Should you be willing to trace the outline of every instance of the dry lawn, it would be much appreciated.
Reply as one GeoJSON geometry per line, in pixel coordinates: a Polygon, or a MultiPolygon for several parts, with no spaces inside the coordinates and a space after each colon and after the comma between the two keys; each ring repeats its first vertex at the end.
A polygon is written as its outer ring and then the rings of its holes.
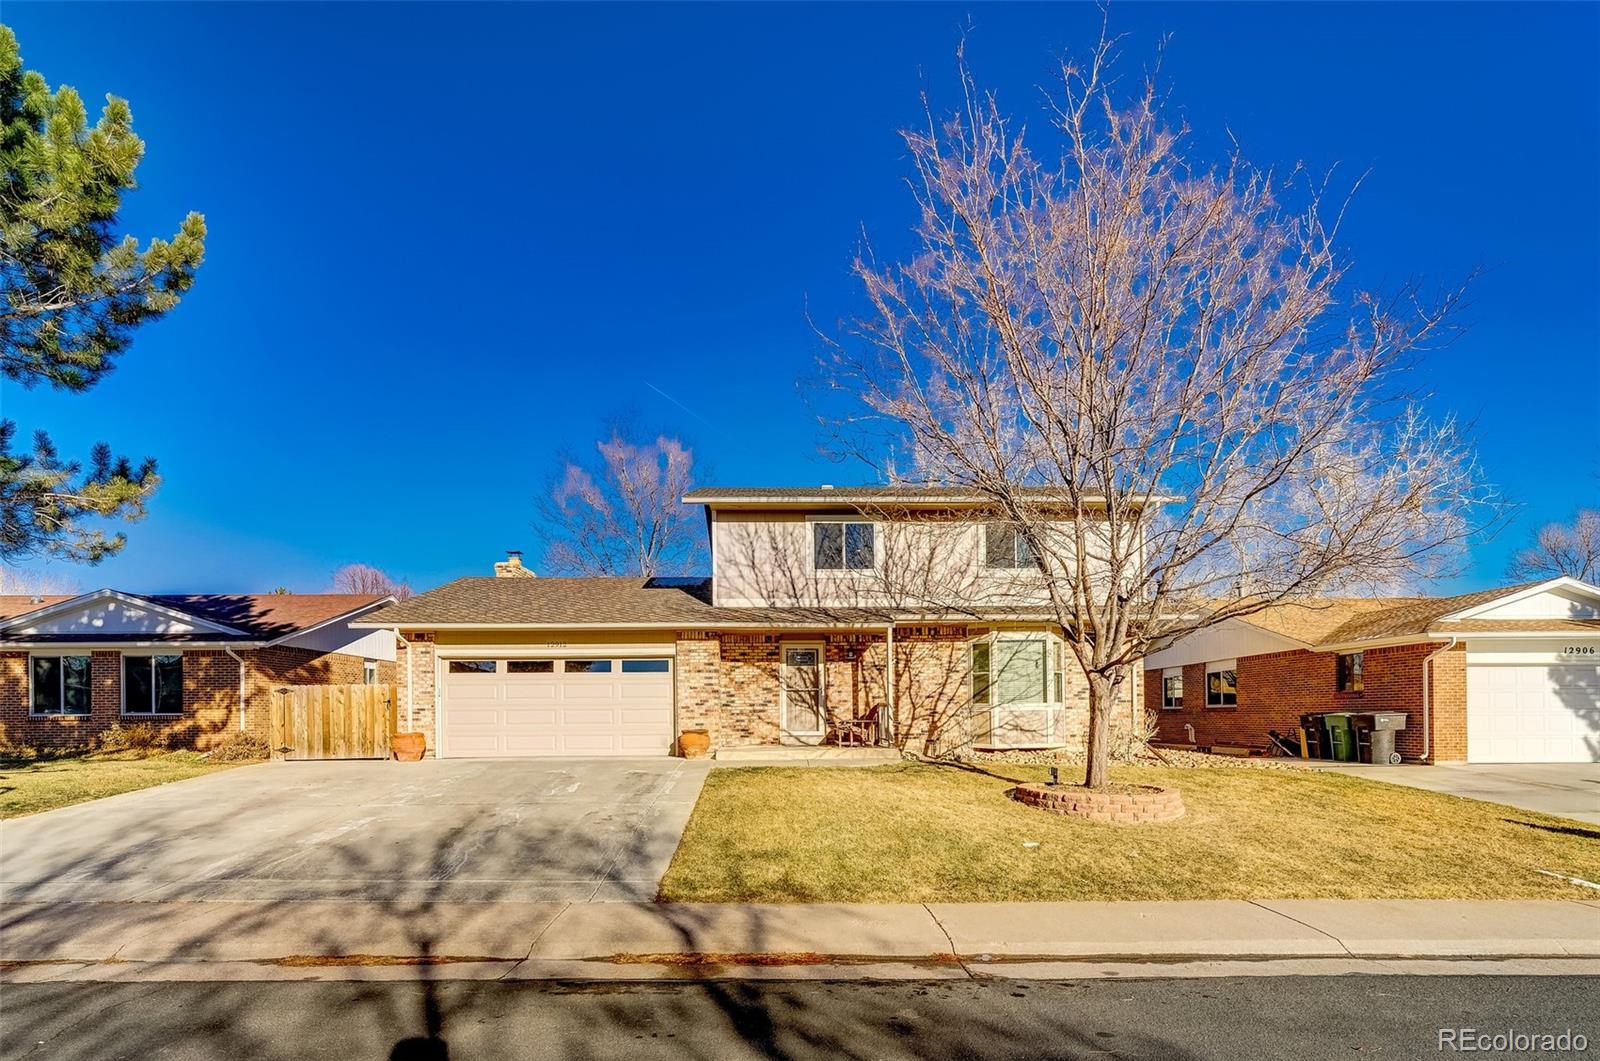
{"type": "Polygon", "coordinates": [[[1005,796],[1013,782],[1046,779],[1043,767],[904,764],[870,769],[764,768],[713,770],[660,891],[665,900],[729,902],[879,902],[1304,898],[1594,898],[1596,893],[1538,873],[1542,869],[1600,882],[1600,828],[1509,807],[1317,771],[1114,767],[1113,780],[1177,786],[1188,812],[1175,823],[1128,826],[1092,823],[1026,808],[1005,796]]]}
{"type": "Polygon", "coordinates": [[[134,750],[48,758],[0,758],[0,819],[11,818],[206,774],[238,764],[207,762],[198,753],[186,751],[147,753],[134,750]]]}

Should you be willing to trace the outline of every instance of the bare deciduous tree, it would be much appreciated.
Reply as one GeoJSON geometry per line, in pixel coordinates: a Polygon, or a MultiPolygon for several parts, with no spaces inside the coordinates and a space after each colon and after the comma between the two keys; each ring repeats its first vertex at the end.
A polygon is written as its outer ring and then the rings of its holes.
{"type": "Polygon", "coordinates": [[[403,602],[415,594],[407,583],[394,579],[385,572],[370,565],[359,563],[351,563],[340,568],[331,576],[335,592],[365,595],[390,595],[403,602]]]}
{"type": "Polygon", "coordinates": [[[621,428],[596,446],[599,460],[587,466],[572,459],[564,460],[543,502],[541,532],[546,542],[544,565],[551,573],[573,575],[641,575],[645,577],[683,573],[695,567],[703,553],[703,532],[681,499],[693,484],[693,453],[677,438],[662,434],[649,442],[639,442],[621,428]]]}
{"type": "Polygon", "coordinates": [[[1582,508],[1571,525],[1554,523],[1544,526],[1537,532],[1533,545],[1516,553],[1508,567],[1508,578],[1528,581],[1549,579],[1565,575],[1587,582],[1593,582],[1600,577],[1600,510],[1582,508]]]}
{"type": "MultiPolygon", "coordinates": [[[[1124,102],[1107,79],[1110,46],[1103,40],[1084,65],[1065,64],[1052,113],[1051,147],[1037,153],[962,66],[965,104],[952,118],[906,134],[920,215],[916,249],[903,264],[856,261],[871,310],[827,342],[824,371],[863,412],[839,418],[844,451],[883,466],[885,452],[912,456],[910,480],[965,487],[986,500],[985,518],[1011,528],[1088,684],[1087,785],[1107,783],[1108,707],[1144,656],[1200,629],[1284,602],[1413,583],[1449,567],[1493,497],[1453,422],[1429,423],[1404,391],[1410,352],[1447,335],[1456,294],[1428,303],[1411,287],[1392,299],[1351,291],[1319,189],[1254,169],[1236,156],[1219,168],[1198,167],[1186,154],[1186,130],[1166,123],[1154,81],[1124,102]]],[[[927,604],[948,613],[973,604],[952,598],[927,604]]]]}
{"type": "Polygon", "coordinates": [[[0,564],[0,595],[37,596],[73,595],[80,592],[79,584],[73,578],[48,573],[39,569],[0,564]]]}

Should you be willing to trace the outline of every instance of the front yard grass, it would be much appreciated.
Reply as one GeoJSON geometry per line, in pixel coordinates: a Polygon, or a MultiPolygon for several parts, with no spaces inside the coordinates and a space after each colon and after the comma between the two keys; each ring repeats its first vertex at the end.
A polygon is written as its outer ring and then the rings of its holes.
{"type": "Polygon", "coordinates": [[[213,772],[240,764],[208,762],[197,752],[177,751],[154,753],[123,751],[45,758],[0,757],[0,819],[12,818],[213,772]]]}
{"type": "Polygon", "coordinates": [[[1113,767],[1113,781],[1177,786],[1188,811],[1178,822],[1129,826],[1100,824],[1025,808],[1005,795],[1017,780],[1046,780],[1041,766],[907,764],[875,768],[757,768],[712,770],[661,889],[662,900],[722,902],[916,902],[1298,898],[1594,898],[1596,893],[1536,872],[1542,869],[1600,882],[1600,828],[1509,807],[1312,770],[1113,767]]]}

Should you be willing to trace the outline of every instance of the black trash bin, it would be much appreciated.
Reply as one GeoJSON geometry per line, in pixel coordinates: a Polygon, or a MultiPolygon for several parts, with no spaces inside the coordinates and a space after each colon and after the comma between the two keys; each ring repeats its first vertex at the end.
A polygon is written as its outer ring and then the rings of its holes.
{"type": "Polygon", "coordinates": [[[1303,731],[1308,759],[1328,759],[1326,731],[1320,715],[1308,713],[1301,716],[1300,721],[1303,731]]]}
{"type": "Polygon", "coordinates": [[[1375,711],[1359,713],[1352,716],[1352,723],[1355,730],[1358,756],[1360,761],[1378,765],[1399,765],[1402,759],[1395,747],[1395,735],[1405,729],[1408,717],[1406,712],[1375,711]]]}

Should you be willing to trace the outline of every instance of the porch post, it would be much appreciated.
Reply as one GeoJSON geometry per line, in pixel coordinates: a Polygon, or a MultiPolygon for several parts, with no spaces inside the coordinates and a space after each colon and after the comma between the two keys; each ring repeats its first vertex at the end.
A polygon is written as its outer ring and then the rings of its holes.
{"type": "Polygon", "coordinates": [[[889,741],[893,742],[895,730],[895,657],[894,624],[891,620],[886,627],[886,675],[887,679],[885,724],[882,728],[889,741]]]}

